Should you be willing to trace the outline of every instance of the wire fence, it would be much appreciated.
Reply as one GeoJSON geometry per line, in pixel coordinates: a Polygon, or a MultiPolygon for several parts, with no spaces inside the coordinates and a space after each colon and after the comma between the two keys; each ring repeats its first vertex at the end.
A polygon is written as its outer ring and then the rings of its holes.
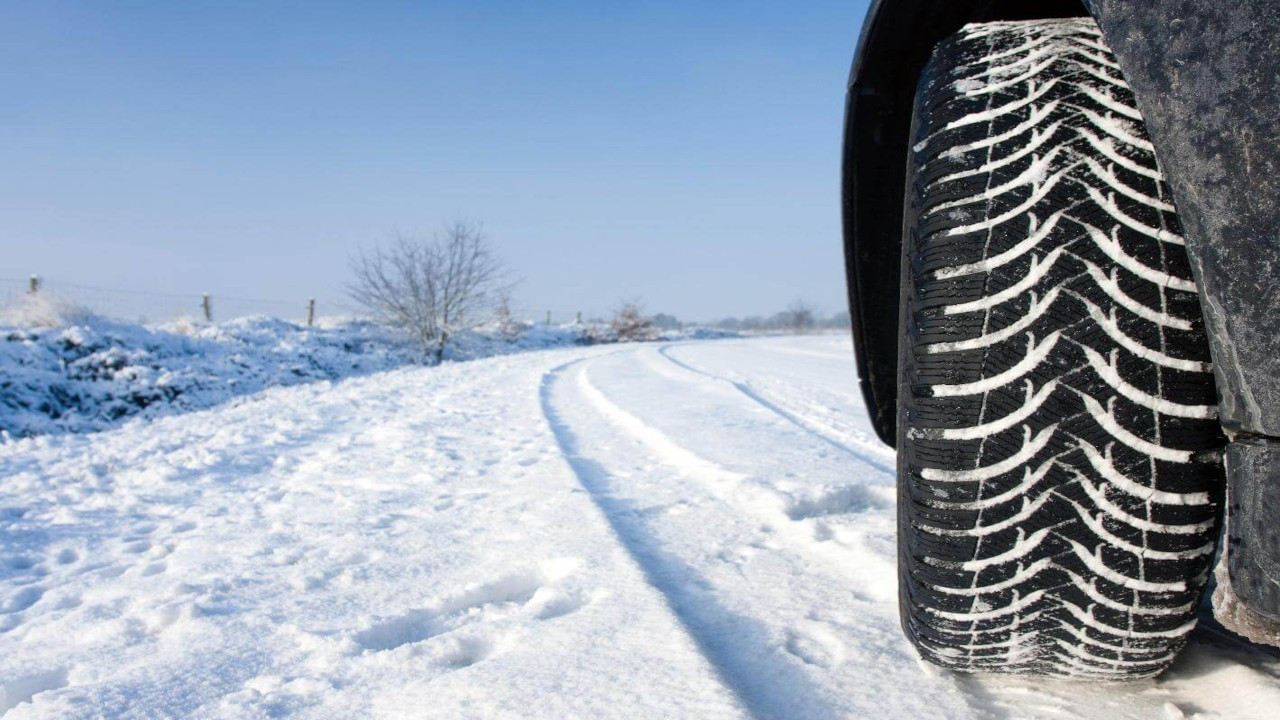
{"type": "Polygon", "coordinates": [[[314,322],[324,316],[352,314],[352,308],[344,304],[318,304],[311,298],[301,298],[294,301],[221,295],[216,293],[166,293],[71,283],[42,277],[22,278],[0,278],[0,305],[11,306],[36,292],[105,317],[143,323],[163,322],[183,318],[211,320],[225,320],[251,315],[265,315],[299,323],[314,322]]]}
{"type": "MultiPolygon", "coordinates": [[[[211,293],[167,293],[64,282],[54,278],[38,276],[24,278],[0,277],[0,307],[8,307],[29,297],[34,291],[105,317],[139,323],[159,323],[185,318],[196,320],[223,321],[251,315],[263,315],[302,324],[321,321],[325,318],[358,316],[362,314],[357,307],[342,301],[317,301],[311,298],[291,300],[240,297],[211,293]]],[[[516,315],[533,324],[564,325],[576,322],[593,323],[607,322],[609,314],[596,311],[564,310],[537,310],[523,307],[516,315]]]]}

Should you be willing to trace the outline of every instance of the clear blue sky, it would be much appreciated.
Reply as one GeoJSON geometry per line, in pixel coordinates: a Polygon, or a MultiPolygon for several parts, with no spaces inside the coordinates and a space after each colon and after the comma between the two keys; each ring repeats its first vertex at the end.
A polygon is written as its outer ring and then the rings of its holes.
{"type": "Polygon", "coordinates": [[[803,295],[829,313],[843,306],[838,186],[844,82],[866,7],[865,0],[436,1],[148,2],[9,0],[0,11],[0,277],[44,276],[68,282],[178,293],[201,291],[260,298],[320,297],[322,303],[340,301],[352,251],[385,240],[392,231],[429,231],[450,217],[481,219],[514,273],[524,278],[515,299],[531,313],[605,312],[625,296],[641,296],[648,309],[691,319],[770,313],[803,295]]]}

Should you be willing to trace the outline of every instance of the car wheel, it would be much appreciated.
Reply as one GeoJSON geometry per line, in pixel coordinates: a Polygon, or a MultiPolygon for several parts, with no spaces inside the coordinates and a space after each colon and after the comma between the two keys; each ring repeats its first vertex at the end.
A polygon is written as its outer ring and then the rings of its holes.
{"type": "Polygon", "coordinates": [[[905,212],[898,412],[901,615],[907,634],[926,660],[951,669],[1134,679],[1157,674],[1171,663],[1192,628],[1215,548],[1222,477],[1215,393],[1199,300],[1174,206],[1133,97],[1097,27],[1088,19],[970,24],[938,46],[924,73],[917,93],[905,212]]]}

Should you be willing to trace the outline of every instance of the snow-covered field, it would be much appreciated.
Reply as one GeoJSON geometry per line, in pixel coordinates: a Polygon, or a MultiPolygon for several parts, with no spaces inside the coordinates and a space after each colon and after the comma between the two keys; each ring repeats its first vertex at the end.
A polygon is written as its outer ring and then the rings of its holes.
{"type": "Polygon", "coordinates": [[[1237,641],[1203,623],[1175,668],[1159,680],[1106,685],[950,675],[919,663],[897,628],[892,453],[873,439],[856,391],[848,337],[828,336],[592,347],[545,351],[267,390],[236,403],[92,434],[45,436],[0,444],[0,713],[5,719],[129,717],[482,718],[1272,718],[1280,707],[1280,654],[1237,641]]]}
{"type": "MultiPolygon", "coordinates": [[[[38,296],[0,307],[0,439],[54,433],[100,431],[136,418],[150,418],[210,407],[269,388],[358,376],[414,364],[428,364],[423,353],[402,337],[369,321],[338,319],[318,327],[306,327],[264,316],[252,316],[215,323],[195,323],[184,320],[151,326],[99,317],[73,305],[38,296]]],[[[601,329],[574,323],[557,326],[526,324],[509,336],[494,327],[459,333],[446,350],[445,360],[465,360],[596,341],[601,329]]],[[[708,331],[694,328],[689,335],[708,331]]]]}

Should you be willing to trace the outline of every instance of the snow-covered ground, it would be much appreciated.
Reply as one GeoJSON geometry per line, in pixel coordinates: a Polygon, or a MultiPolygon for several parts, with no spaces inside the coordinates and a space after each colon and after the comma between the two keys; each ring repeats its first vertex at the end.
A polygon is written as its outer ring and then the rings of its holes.
{"type": "MultiPolygon", "coordinates": [[[[53,433],[101,431],[137,418],[150,418],[210,407],[269,388],[363,375],[413,364],[427,364],[425,355],[410,342],[371,322],[339,318],[313,328],[263,316],[251,316],[218,323],[196,323],[186,320],[147,325],[103,318],[69,303],[43,295],[23,297],[0,308],[0,439],[53,433]]],[[[576,323],[554,326],[520,322],[503,329],[495,325],[455,334],[445,353],[445,361],[467,360],[539,349],[618,341],[608,327],[576,323]]],[[[686,337],[713,337],[733,334],[697,327],[671,334],[686,337]]]]}
{"type": "Polygon", "coordinates": [[[136,417],[148,418],[210,407],[268,388],[371,373],[409,364],[421,355],[410,346],[370,323],[346,323],[332,328],[308,328],[261,316],[200,325],[183,322],[146,326],[85,315],[49,328],[0,324],[0,431],[16,437],[65,432],[90,432],[114,427],[136,417]]]}
{"type": "Polygon", "coordinates": [[[920,664],[897,628],[892,454],[874,441],[858,398],[847,336],[591,347],[545,351],[267,390],[238,403],[87,435],[51,435],[0,444],[0,713],[5,719],[126,717],[475,718],[1272,718],[1280,706],[1280,656],[1202,626],[1173,670],[1155,681],[1107,685],[951,675],[920,664]]]}

